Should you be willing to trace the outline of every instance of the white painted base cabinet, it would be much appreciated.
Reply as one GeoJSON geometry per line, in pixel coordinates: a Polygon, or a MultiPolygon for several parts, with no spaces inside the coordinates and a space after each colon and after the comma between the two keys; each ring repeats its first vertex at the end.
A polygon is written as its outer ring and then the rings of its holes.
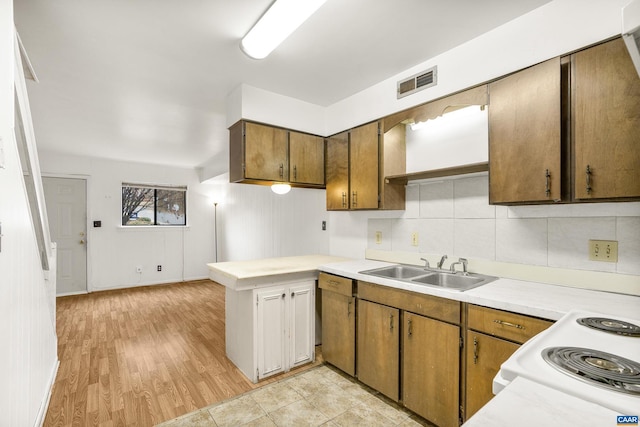
{"type": "Polygon", "coordinates": [[[313,361],[315,356],[315,280],[308,280],[242,291],[226,290],[226,343],[227,355],[245,375],[255,383],[262,379],[281,372],[285,372],[296,366],[313,361]]]}

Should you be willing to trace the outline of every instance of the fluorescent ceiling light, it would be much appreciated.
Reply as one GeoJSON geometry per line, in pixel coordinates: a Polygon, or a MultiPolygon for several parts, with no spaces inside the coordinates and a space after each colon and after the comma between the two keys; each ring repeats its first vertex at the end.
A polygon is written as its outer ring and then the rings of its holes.
{"type": "Polygon", "coordinates": [[[277,184],[272,184],[271,189],[274,193],[281,195],[288,193],[291,189],[291,185],[289,184],[284,184],[281,183],[277,184]]]}
{"type": "Polygon", "coordinates": [[[327,0],[276,0],[241,41],[241,49],[249,56],[255,59],[262,59],[269,55],[274,49],[292,33],[327,0]]]}

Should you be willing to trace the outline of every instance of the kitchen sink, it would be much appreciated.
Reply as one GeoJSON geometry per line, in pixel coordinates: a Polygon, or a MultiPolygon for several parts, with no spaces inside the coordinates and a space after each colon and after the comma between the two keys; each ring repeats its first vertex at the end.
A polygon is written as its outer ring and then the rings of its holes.
{"type": "Polygon", "coordinates": [[[473,273],[452,273],[445,270],[433,270],[412,266],[399,264],[397,265],[362,271],[359,273],[363,274],[402,281],[416,285],[423,285],[449,289],[459,291],[465,291],[499,279],[496,277],[473,273]]]}
{"type": "Polygon", "coordinates": [[[430,273],[423,268],[416,267],[404,265],[396,265],[359,272],[365,274],[386,278],[399,279],[409,279],[424,275],[430,273]]]}
{"type": "Polygon", "coordinates": [[[420,277],[414,278],[412,282],[459,290],[467,290],[481,285],[488,282],[497,279],[495,278],[490,278],[493,280],[486,280],[487,276],[480,277],[479,275],[473,275],[469,274],[467,275],[439,272],[420,277]]]}

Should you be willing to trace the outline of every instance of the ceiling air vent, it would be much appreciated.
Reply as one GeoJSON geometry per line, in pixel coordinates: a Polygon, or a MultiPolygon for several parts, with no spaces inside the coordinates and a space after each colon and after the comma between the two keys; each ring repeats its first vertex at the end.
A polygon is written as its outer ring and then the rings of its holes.
{"type": "Polygon", "coordinates": [[[419,91],[437,85],[437,65],[427,70],[414,75],[397,83],[397,97],[398,99],[419,91]]]}

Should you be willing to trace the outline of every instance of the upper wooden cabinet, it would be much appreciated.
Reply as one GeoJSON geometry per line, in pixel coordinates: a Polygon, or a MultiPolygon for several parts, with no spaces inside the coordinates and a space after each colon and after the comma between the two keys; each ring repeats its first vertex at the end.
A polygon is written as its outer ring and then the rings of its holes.
{"type": "Polygon", "coordinates": [[[349,153],[350,175],[350,205],[351,209],[378,209],[379,183],[379,129],[378,122],[374,122],[369,124],[355,128],[350,131],[350,146],[349,153]]]}
{"type": "Polygon", "coordinates": [[[574,194],[577,200],[591,200],[615,198],[640,198],[640,104],[640,80],[622,39],[616,39],[576,53],[572,57],[572,81],[573,121],[575,152],[574,158],[575,166],[574,194]]]}
{"type": "Polygon", "coordinates": [[[346,131],[328,138],[326,148],[326,206],[327,210],[349,210],[349,132],[346,131]]]}
{"type": "Polygon", "coordinates": [[[622,40],[618,38],[561,58],[555,58],[511,75],[490,84],[489,129],[489,196],[491,204],[526,204],[588,201],[631,200],[640,198],[640,152],[637,148],[640,132],[640,81],[622,40]]]}
{"type": "Polygon", "coordinates": [[[548,61],[508,76],[489,85],[490,102],[489,111],[489,199],[492,204],[508,203],[543,202],[557,201],[561,199],[561,74],[560,57],[548,61]]]}
{"type": "Polygon", "coordinates": [[[324,139],[318,136],[291,131],[289,134],[289,180],[293,183],[312,184],[324,186],[325,182],[324,165],[324,139]]]}
{"type": "Polygon", "coordinates": [[[381,136],[380,122],[373,122],[327,138],[326,166],[327,210],[403,209],[405,205],[405,197],[404,184],[388,184],[384,178],[388,175],[405,173],[406,155],[404,133],[404,126],[399,126],[381,136]]]}
{"type": "Polygon", "coordinates": [[[289,182],[294,186],[324,187],[324,139],[317,136],[296,132],[281,128],[244,121],[239,121],[230,128],[230,182],[242,182],[268,185],[274,182],[289,182]]]}

